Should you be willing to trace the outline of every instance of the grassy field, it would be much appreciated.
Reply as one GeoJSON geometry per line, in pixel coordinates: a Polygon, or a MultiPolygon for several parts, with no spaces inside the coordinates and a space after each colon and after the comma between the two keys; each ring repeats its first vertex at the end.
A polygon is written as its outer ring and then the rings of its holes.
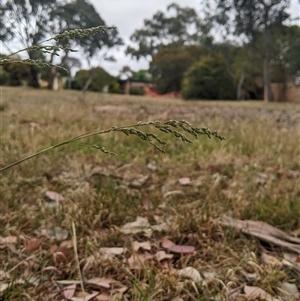
{"type": "Polygon", "coordinates": [[[134,124],[139,121],[162,120],[186,120],[193,125],[217,130],[227,140],[209,139],[204,136],[188,144],[149,127],[143,129],[170,141],[163,153],[136,137],[117,132],[88,138],[50,151],[1,173],[0,226],[0,300],[177,300],[252,300],[244,290],[244,299],[229,294],[243,285],[259,287],[280,300],[297,300],[282,293],[282,283],[291,283],[300,290],[300,279],[288,272],[279,264],[270,264],[261,255],[281,261],[286,251],[222,225],[218,222],[225,215],[240,219],[263,221],[289,233],[299,233],[300,225],[299,185],[300,157],[300,106],[290,104],[268,104],[261,102],[185,102],[180,100],[122,96],[88,93],[85,100],[80,99],[80,93],[73,91],[37,91],[29,89],[2,87],[0,91],[1,129],[0,168],[37,151],[64,140],[93,130],[134,124]],[[102,146],[118,155],[106,155],[92,145],[102,146]],[[171,242],[181,246],[182,251],[174,250],[171,242]]]}

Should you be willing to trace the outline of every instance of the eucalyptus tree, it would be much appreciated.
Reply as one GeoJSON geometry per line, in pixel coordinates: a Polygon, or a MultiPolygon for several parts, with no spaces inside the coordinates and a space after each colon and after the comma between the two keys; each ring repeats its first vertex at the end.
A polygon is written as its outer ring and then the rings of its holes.
{"type": "Polygon", "coordinates": [[[263,57],[263,71],[264,83],[267,94],[267,101],[273,101],[271,86],[271,77],[270,73],[271,61],[273,57],[274,51],[273,51],[275,35],[272,29],[282,25],[283,23],[289,16],[287,12],[290,2],[289,0],[212,0],[216,5],[213,14],[218,23],[228,27],[231,26],[234,28],[233,35],[240,37],[244,35],[250,45],[254,46],[254,51],[261,52],[263,57]],[[261,38],[261,34],[263,34],[263,39],[261,38]]]}
{"type": "MultiPolygon", "coordinates": [[[[21,45],[21,47],[26,48],[38,44],[46,38],[48,34],[54,31],[55,23],[55,16],[52,14],[58,4],[58,0],[49,1],[45,0],[20,0],[16,1],[12,0],[1,0],[0,19],[0,34],[1,40],[5,43],[13,41],[21,45]]],[[[39,81],[38,76],[39,72],[37,67],[33,65],[30,65],[30,72],[31,76],[30,80],[33,87],[39,87],[39,81]]],[[[27,53],[29,58],[36,61],[40,53],[32,49],[28,49],[27,53]]]]}
{"type": "MultiPolygon", "coordinates": [[[[0,36],[3,41],[8,42],[18,42],[25,48],[41,43],[48,37],[65,31],[79,28],[83,29],[100,26],[106,26],[106,24],[94,7],[88,0],[55,0],[51,1],[45,0],[1,0],[0,20],[0,36]]],[[[95,35],[91,39],[85,36],[79,37],[71,41],[65,40],[57,42],[64,45],[64,54],[58,64],[64,67],[69,67],[71,60],[74,64],[75,60],[70,57],[70,49],[81,49],[86,59],[90,60],[101,52],[123,43],[116,29],[104,31],[95,35]]],[[[38,70],[36,66],[31,65],[31,82],[34,87],[39,87],[38,70]]],[[[38,52],[30,48],[28,54],[29,58],[33,60],[38,59],[38,52]]],[[[56,50],[49,53],[48,63],[52,65],[57,54],[56,50]]],[[[53,67],[50,73],[49,84],[50,88],[57,68],[53,67]]]]}
{"type": "Polygon", "coordinates": [[[178,4],[174,3],[167,6],[167,13],[159,11],[153,15],[151,19],[144,19],[144,25],[141,29],[137,29],[130,37],[131,41],[136,45],[134,47],[130,46],[127,47],[126,53],[137,59],[144,58],[151,59],[154,54],[157,53],[158,49],[169,46],[176,47],[181,47],[190,44],[198,44],[203,38],[207,36],[208,30],[207,26],[202,21],[195,10],[193,8],[185,7],[180,7],[178,4]]]}

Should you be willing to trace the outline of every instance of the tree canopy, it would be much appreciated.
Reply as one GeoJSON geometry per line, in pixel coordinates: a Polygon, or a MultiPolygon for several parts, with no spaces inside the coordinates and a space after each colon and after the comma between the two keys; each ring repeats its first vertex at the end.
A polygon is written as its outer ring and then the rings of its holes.
{"type": "Polygon", "coordinates": [[[274,41],[275,37],[273,29],[283,26],[283,23],[289,16],[287,12],[290,0],[214,0],[215,8],[210,15],[216,23],[227,29],[232,28],[234,29],[230,33],[238,37],[245,37],[247,41],[256,51],[261,52],[264,63],[263,72],[264,80],[264,84],[267,91],[267,100],[272,102],[271,79],[271,61],[274,57],[274,41]]]}
{"type": "MultiPolygon", "coordinates": [[[[67,30],[78,28],[82,29],[99,26],[106,26],[105,22],[95,9],[93,5],[86,0],[71,0],[67,1],[59,0],[50,1],[42,0],[20,0],[16,1],[10,0],[4,0],[0,12],[0,36],[3,41],[8,42],[14,41],[20,43],[25,47],[33,46],[42,42],[49,37],[67,30]]],[[[122,40],[119,36],[117,29],[99,33],[92,37],[80,37],[71,42],[67,41],[62,42],[67,46],[74,47],[80,47],[88,58],[97,54],[101,50],[110,48],[122,44],[122,40]]],[[[39,87],[38,75],[38,71],[36,66],[31,66],[31,82],[34,87],[39,87]]],[[[62,66],[67,65],[67,60],[69,57],[69,52],[67,49],[60,63],[62,66]]],[[[37,59],[38,53],[33,50],[27,50],[30,59],[37,59]]],[[[55,51],[50,54],[49,62],[52,63],[55,56],[55,51]]]]}
{"type": "Polygon", "coordinates": [[[191,45],[183,48],[171,47],[161,49],[153,56],[153,60],[150,64],[150,72],[152,75],[153,82],[155,83],[157,91],[162,94],[173,91],[180,91],[183,78],[184,74],[191,65],[200,58],[200,55],[202,50],[201,46],[191,45]]]}
{"type": "Polygon", "coordinates": [[[183,83],[182,92],[182,96],[186,99],[210,99],[214,100],[221,99],[235,99],[235,92],[233,80],[226,71],[226,65],[224,59],[224,57],[220,54],[212,56],[208,55],[203,57],[189,68],[184,79],[183,83]]]}
{"type": "Polygon", "coordinates": [[[168,46],[178,47],[190,44],[199,44],[204,37],[204,36],[208,31],[205,25],[201,20],[197,13],[193,8],[185,7],[180,7],[177,3],[172,3],[167,8],[167,14],[160,11],[154,14],[151,19],[145,19],[143,28],[136,30],[130,37],[131,41],[136,45],[135,47],[129,46],[127,48],[126,53],[139,60],[141,57],[150,58],[161,48],[168,46]]]}

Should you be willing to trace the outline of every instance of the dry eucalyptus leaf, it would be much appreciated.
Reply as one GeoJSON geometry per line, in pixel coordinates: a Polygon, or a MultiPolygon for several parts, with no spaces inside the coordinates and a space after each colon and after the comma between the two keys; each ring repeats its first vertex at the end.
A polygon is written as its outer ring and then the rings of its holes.
{"type": "Polygon", "coordinates": [[[273,267],[279,267],[283,264],[282,263],[280,260],[273,256],[266,254],[268,253],[262,252],[261,255],[261,260],[263,263],[273,267]]]}
{"type": "Polygon", "coordinates": [[[163,248],[168,249],[176,244],[174,243],[170,240],[168,238],[164,237],[162,240],[162,246],[163,248]]]}
{"type": "Polygon", "coordinates": [[[184,193],[180,190],[176,190],[172,191],[169,191],[163,194],[163,198],[168,198],[169,196],[178,195],[184,195],[184,193]]]}
{"type": "Polygon", "coordinates": [[[162,247],[170,251],[171,252],[176,253],[187,254],[192,253],[195,251],[195,247],[194,246],[182,245],[177,245],[165,237],[164,237],[162,241],[162,247]]]}
{"type": "Polygon", "coordinates": [[[53,227],[55,228],[46,229],[42,229],[41,232],[42,235],[46,235],[52,238],[59,240],[64,240],[68,237],[69,231],[60,227],[53,227]]]}
{"type": "Polygon", "coordinates": [[[195,247],[194,246],[182,245],[173,245],[172,247],[168,248],[169,251],[174,253],[187,254],[193,253],[195,251],[195,247]]]}
{"type": "Polygon", "coordinates": [[[142,254],[133,254],[129,259],[128,257],[128,262],[130,269],[142,269],[144,266],[145,261],[148,260],[152,259],[153,257],[150,253],[146,252],[142,254]]]}
{"type": "Polygon", "coordinates": [[[151,162],[147,164],[147,168],[152,171],[156,171],[157,169],[157,165],[156,167],[155,163],[151,163],[151,162]]]}
{"type": "Polygon", "coordinates": [[[96,295],[95,300],[100,301],[111,301],[111,299],[109,295],[105,294],[101,294],[97,296],[96,295]]]}
{"type": "Polygon", "coordinates": [[[141,243],[137,241],[134,241],[132,245],[134,251],[138,251],[139,249],[143,249],[149,251],[151,250],[151,246],[150,241],[141,242],[141,243]]]}
{"type": "Polygon", "coordinates": [[[149,237],[152,235],[152,231],[151,226],[149,222],[146,218],[141,217],[137,217],[136,221],[129,223],[125,224],[121,229],[121,233],[122,232],[125,234],[131,234],[144,233],[145,235],[145,236],[149,237]]]}
{"type": "Polygon", "coordinates": [[[46,197],[51,201],[60,202],[58,201],[63,201],[64,199],[64,197],[60,194],[56,192],[52,191],[47,191],[45,194],[46,197]]]}
{"type": "Polygon", "coordinates": [[[26,248],[25,246],[26,251],[31,252],[38,250],[41,244],[41,241],[39,239],[35,238],[33,238],[26,242],[26,248]]]}
{"type": "Polygon", "coordinates": [[[117,281],[111,278],[103,278],[95,277],[90,279],[85,282],[86,284],[90,284],[98,287],[109,288],[110,288],[111,284],[117,282],[117,281]]]}
{"type": "Polygon", "coordinates": [[[104,247],[99,249],[102,254],[111,255],[120,255],[126,252],[127,250],[126,248],[118,247],[106,248],[104,247]]]}
{"type": "MultiPolygon", "coordinates": [[[[112,298],[108,300],[110,301],[116,301],[123,300],[123,295],[128,289],[128,287],[126,286],[121,285],[119,288],[112,289],[110,293],[111,293],[112,297],[112,298]]],[[[128,298],[124,299],[127,300],[127,299],[128,298]]]]}
{"type": "Polygon", "coordinates": [[[0,294],[1,294],[8,288],[9,284],[7,283],[0,283],[0,294]]]}
{"type": "Polygon", "coordinates": [[[296,285],[297,284],[285,282],[283,282],[280,284],[280,288],[289,293],[293,296],[298,297],[300,297],[299,295],[299,291],[296,285]]]}
{"type": "Polygon", "coordinates": [[[53,257],[54,257],[54,261],[56,262],[60,262],[68,260],[67,259],[67,258],[64,253],[60,252],[54,252],[53,257]]]}
{"type": "Polygon", "coordinates": [[[12,236],[2,237],[0,235],[0,244],[15,244],[17,242],[17,238],[16,236],[12,236]]]}
{"type": "Polygon", "coordinates": [[[77,284],[79,285],[81,283],[80,280],[60,280],[56,281],[57,284],[66,285],[77,284]]]}
{"type": "Polygon", "coordinates": [[[250,299],[251,300],[257,300],[257,298],[265,299],[267,301],[282,301],[278,299],[273,297],[268,293],[264,290],[258,287],[253,286],[249,286],[245,285],[244,287],[244,291],[245,297],[250,299]]]}
{"type": "Polygon", "coordinates": [[[148,181],[149,177],[149,175],[144,175],[146,176],[141,175],[140,177],[132,181],[129,185],[130,187],[135,188],[140,188],[148,181]]]}
{"type": "Polygon", "coordinates": [[[187,277],[192,279],[197,283],[203,280],[203,279],[200,274],[198,270],[192,267],[186,267],[186,268],[179,270],[178,269],[178,274],[181,276],[187,277]]]}
{"type": "Polygon", "coordinates": [[[172,254],[168,254],[164,251],[158,251],[155,255],[156,260],[159,262],[165,260],[172,259],[174,255],[172,254]]]}
{"type": "Polygon", "coordinates": [[[68,285],[68,286],[63,288],[62,292],[63,296],[67,299],[71,299],[74,295],[76,290],[76,284],[70,284],[72,285],[68,285]]]}
{"type": "Polygon", "coordinates": [[[181,178],[178,180],[179,184],[183,185],[181,186],[186,186],[191,184],[191,179],[188,177],[184,177],[182,178],[181,178]]]}
{"type": "Polygon", "coordinates": [[[77,294],[75,294],[77,295],[73,297],[69,300],[76,301],[88,301],[94,298],[98,295],[99,295],[99,292],[97,292],[90,294],[85,292],[81,292],[77,294]]]}
{"type": "Polygon", "coordinates": [[[168,254],[164,251],[158,251],[158,253],[157,251],[155,255],[154,255],[157,261],[159,262],[163,260],[170,259],[171,259],[175,256],[172,254],[168,254]]]}

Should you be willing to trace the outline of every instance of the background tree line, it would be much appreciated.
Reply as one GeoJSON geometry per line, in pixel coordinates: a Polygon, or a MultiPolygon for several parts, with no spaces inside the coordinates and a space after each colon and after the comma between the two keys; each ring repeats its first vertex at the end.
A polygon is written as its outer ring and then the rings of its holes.
{"type": "MultiPolygon", "coordinates": [[[[300,66],[300,27],[296,25],[288,25],[290,20],[288,12],[289,0],[207,0],[202,3],[203,15],[199,15],[194,8],[182,7],[174,3],[168,6],[166,12],[157,11],[151,18],[145,20],[142,28],[135,30],[131,37],[131,45],[127,46],[126,53],[136,59],[145,58],[150,62],[149,72],[158,92],[162,94],[173,91],[181,91],[183,97],[189,99],[261,99],[263,95],[263,84],[266,88],[268,100],[272,101],[271,81],[284,83],[299,78],[300,66]]],[[[51,35],[72,29],[106,25],[103,19],[88,0],[50,1],[34,0],[2,0],[0,14],[0,38],[6,43],[17,40],[24,48],[40,43],[51,35]]],[[[92,39],[78,38],[71,42],[65,41],[65,50],[58,64],[68,70],[74,67],[80,68],[83,59],[88,65],[90,70],[81,70],[76,74],[73,88],[89,90],[102,90],[105,85],[110,84],[111,91],[118,92],[115,80],[101,68],[101,60],[115,60],[109,54],[110,49],[124,44],[117,30],[109,30],[102,34],[98,34],[92,39]],[[71,52],[70,48],[79,48],[81,60],[71,52]],[[96,57],[99,63],[95,67],[92,63],[96,57]]],[[[10,81],[10,84],[18,84],[26,73],[31,86],[39,88],[39,70],[35,67],[11,63],[2,67],[2,81],[10,81]]],[[[53,84],[53,79],[60,69],[53,67],[42,70],[42,78],[47,79],[49,89],[53,84]]],[[[39,59],[52,63],[56,57],[55,51],[44,57],[37,51],[28,51],[28,58],[39,59]]]]}

